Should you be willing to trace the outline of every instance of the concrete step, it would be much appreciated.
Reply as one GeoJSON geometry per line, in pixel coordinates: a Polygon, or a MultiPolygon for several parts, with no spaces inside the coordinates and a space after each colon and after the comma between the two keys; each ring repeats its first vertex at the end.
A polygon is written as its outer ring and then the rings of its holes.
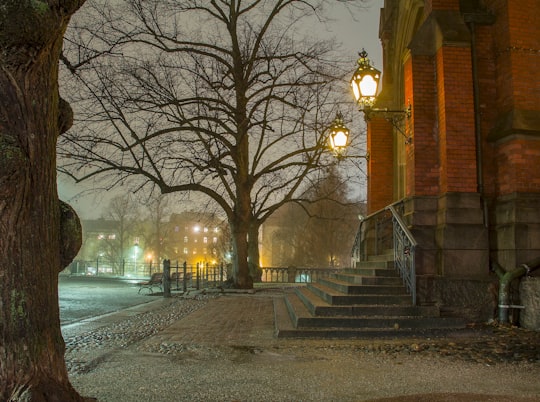
{"type": "Polygon", "coordinates": [[[314,338],[357,338],[406,337],[425,335],[433,336],[438,333],[459,330],[465,328],[465,324],[462,320],[444,318],[392,317],[313,317],[299,298],[294,293],[274,300],[275,318],[275,333],[277,337],[314,338]]]}
{"type": "Polygon", "coordinates": [[[357,284],[343,281],[333,278],[320,279],[318,283],[322,284],[346,295],[406,295],[406,288],[401,284],[397,285],[369,285],[357,284]]]}
{"type": "Polygon", "coordinates": [[[386,305],[411,305],[411,296],[407,294],[388,295],[384,294],[354,294],[356,295],[345,294],[325,285],[322,283],[310,283],[306,287],[330,305],[375,305],[379,304],[386,305]]]}
{"type": "Polygon", "coordinates": [[[437,317],[441,314],[438,307],[434,306],[390,305],[331,305],[316,295],[307,288],[295,288],[295,293],[304,304],[311,315],[323,317],[336,316],[414,316],[437,317]]]}
{"type": "Polygon", "coordinates": [[[403,284],[402,279],[397,276],[388,277],[378,276],[368,276],[352,274],[342,273],[334,274],[329,276],[341,281],[355,284],[366,285],[378,285],[395,286],[399,286],[403,284]]]}

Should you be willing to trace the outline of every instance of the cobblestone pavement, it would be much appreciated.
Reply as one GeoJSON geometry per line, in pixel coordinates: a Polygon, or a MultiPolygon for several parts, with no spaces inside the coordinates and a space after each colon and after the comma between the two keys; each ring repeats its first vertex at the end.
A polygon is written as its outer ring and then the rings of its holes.
{"type": "Polygon", "coordinates": [[[464,333],[440,338],[417,338],[393,340],[316,340],[278,339],[274,337],[273,297],[282,297],[281,291],[267,290],[253,294],[199,295],[189,298],[161,299],[81,326],[63,329],[67,348],[66,359],[73,384],[84,396],[94,396],[103,401],[358,401],[362,400],[401,401],[540,401],[540,333],[517,328],[490,326],[480,326],[464,333]]]}

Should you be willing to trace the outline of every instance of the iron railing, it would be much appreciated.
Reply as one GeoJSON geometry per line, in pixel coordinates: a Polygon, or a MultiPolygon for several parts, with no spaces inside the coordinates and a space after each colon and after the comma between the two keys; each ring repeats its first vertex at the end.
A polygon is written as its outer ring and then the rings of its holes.
{"type": "Polygon", "coordinates": [[[400,201],[374,213],[368,216],[361,221],[355,240],[352,252],[352,263],[354,267],[358,261],[367,261],[369,256],[385,254],[388,250],[392,250],[395,266],[399,273],[408,291],[411,295],[413,305],[416,305],[416,286],[415,255],[417,244],[413,236],[402,218],[403,214],[404,204],[400,201]]]}
{"type": "Polygon", "coordinates": [[[394,262],[407,289],[411,295],[413,305],[416,305],[416,283],[415,260],[415,254],[417,243],[403,220],[394,207],[391,205],[386,208],[392,213],[394,254],[394,262]]]}

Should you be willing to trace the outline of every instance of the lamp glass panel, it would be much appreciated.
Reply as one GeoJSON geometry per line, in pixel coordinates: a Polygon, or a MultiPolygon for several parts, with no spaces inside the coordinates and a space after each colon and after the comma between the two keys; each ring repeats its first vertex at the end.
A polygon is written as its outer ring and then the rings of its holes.
{"type": "Polygon", "coordinates": [[[365,75],[362,79],[360,83],[360,91],[362,95],[362,97],[373,97],[376,95],[377,87],[377,81],[370,75],[365,75]]]}
{"type": "Polygon", "coordinates": [[[346,146],[348,138],[347,134],[343,131],[336,131],[333,136],[333,146],[336,148],[341,148],[346,146]]]}
{"type": "Polygon", "coordinates": [[[359,87],[356,81],[354,79],[352,82],[351,80],[351,85],[353,92],[353,94],[355,98],[357,101],[360,99],[361,95],[359,87]]]}

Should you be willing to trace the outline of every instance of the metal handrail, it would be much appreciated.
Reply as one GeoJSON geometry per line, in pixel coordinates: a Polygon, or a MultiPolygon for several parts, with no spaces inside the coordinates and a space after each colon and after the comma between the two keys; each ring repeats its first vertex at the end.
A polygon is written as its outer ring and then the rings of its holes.
{"type": "Polygon", "coordinates": [[[395,265],[408,291],[411,295],[413,305],[416,305],[416,286],[415,255],[417,244],[412,234],[407,227],[400,213],[403,208],[403,202],[399,201],[371,214],[363,219],[360,224],[355,240],[352,252],[352,262],[354,266],[357,261],[365,261],[369,255],[377,255],[387,249],[392,248],[395,265]]]}
{"type": "Polygon", "coordinates": [[[392,204],[385,208],[390,211],[392,215],[393,228],[394,254],[394,261],[399,271],[404,283],[411,295],[413,305],[416,305],[416,283],[415,260],[415,253],[417,245],[418,245],[402,218],[392,204]]]}

